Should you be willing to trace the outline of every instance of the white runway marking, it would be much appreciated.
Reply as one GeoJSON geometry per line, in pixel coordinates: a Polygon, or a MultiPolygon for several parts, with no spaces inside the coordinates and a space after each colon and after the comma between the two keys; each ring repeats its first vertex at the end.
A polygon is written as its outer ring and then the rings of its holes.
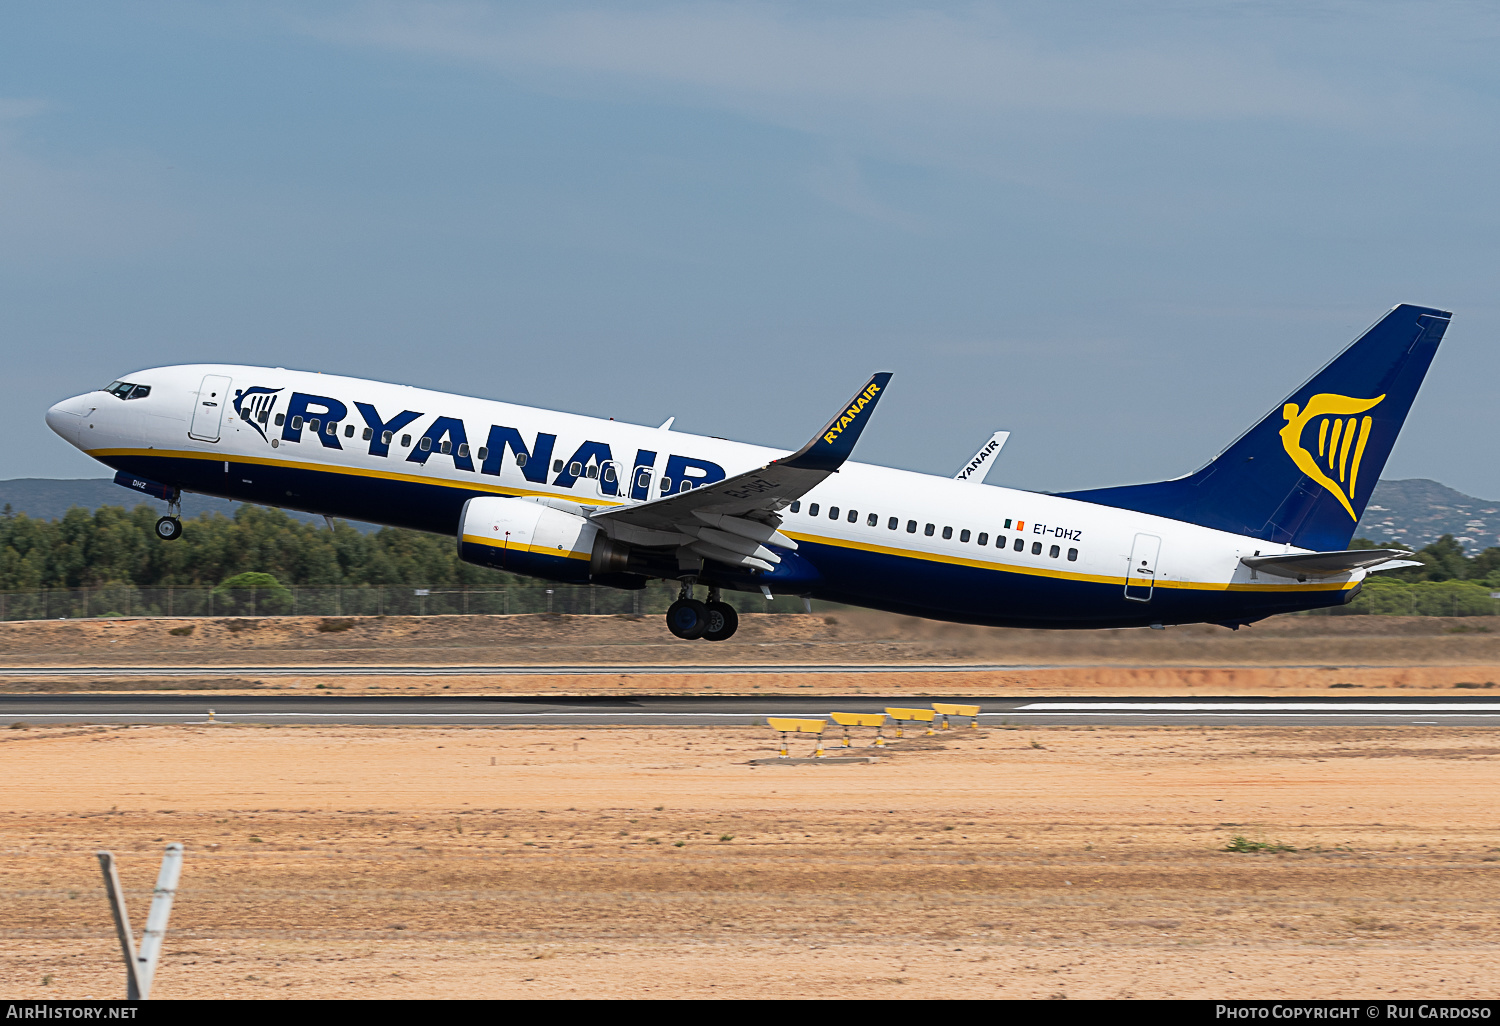
{"type": "Polygon", "coordinates": [[[1066,711],[1113,712],[1320,712],[1331,713],[1500,712],[1500,702],[1472,703],[1433,702],[1349,703],[1343,702],[1036,702],[1018,706],[1016,711],[1061,712],[1066,711]]]}

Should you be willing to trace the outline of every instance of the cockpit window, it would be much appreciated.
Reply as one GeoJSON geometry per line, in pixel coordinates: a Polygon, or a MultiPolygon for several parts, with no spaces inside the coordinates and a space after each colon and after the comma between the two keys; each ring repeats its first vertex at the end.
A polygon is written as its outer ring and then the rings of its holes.
{"type": "Polygon", "coordinates": [[[124,400],[144,398],[150,394],[150,386],[135,384],[116,380],[106,387],[106,391],[124,400]]]}

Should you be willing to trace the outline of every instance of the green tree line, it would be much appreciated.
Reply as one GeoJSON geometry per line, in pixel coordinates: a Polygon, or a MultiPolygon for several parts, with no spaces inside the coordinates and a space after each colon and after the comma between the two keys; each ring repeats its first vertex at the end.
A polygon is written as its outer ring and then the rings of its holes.
{"type": "MultiPolygon", "coordinates": [[[[181,539],[163,543],[153,533],[158,511],[144,503],[131,510],[107,505],[92,512],[76,506],[60,519],[46,520],[13,513],[7,505],[0,515],[0,592],[129,585],[139,588],[214,587],[242,573],[270,574],[281,586],[410,586],[440,588],[536,587],[541,583],[460,562],[452,538],[391,527],[367,534],[338,521],[333,530],[293,519],[283,511],[250,505],[240,506],[233,518],[208,513],[187,521],[181,539]]],[[[1325,612],[1439,615],[1493,615],[1498,604],[1488,594],[1500,588],[1500,546],[1470,556],[1447,535],[1410,555],[1422,565],[1371,576],[1355,602],[1325,612]]],[[[1381,547],[1365,539],[1357,539],[1353,548],[1381,547]]]]}
{"type": "Polygon", "coordinates": [[[512,576],[459,561],[453,538],[389,527],[366,535],[339,521],[333,530],[294,519],[281,510],[242,505],[232,518],[210,513],[185,521],[183,537],[170,543],[158,540],[153,530],[159,512],[144,503],[131,510],[107,505],[94,511],[75,506],[60,519],[46,520],[13,513],[8,505],[0,515],[0,590],[12,591],[128,584],[138,587],[213,586],[244,572],[268,573],[283,584],[317,586],[408,585],[439,587],[501,587],[515,584],[512,576]]]}

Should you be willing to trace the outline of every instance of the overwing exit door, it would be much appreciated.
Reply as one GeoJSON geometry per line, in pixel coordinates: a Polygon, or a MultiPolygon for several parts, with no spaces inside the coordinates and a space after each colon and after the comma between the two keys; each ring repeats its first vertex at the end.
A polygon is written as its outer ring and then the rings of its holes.
{"type": "Polygon", "coordinates": [[[229,399],[230,377],[218,375],[206,375],[202,381],[195,405],[189,430],[189,436],[197,441],[219,442],[224,408],[229,399]]]}
{"type": "Polygon", "coordinates": [[[1158,536],[1146,534],[1136,534],[1126,575],[1124,597],[1129,600],[1148,602],[1152,598],[1161,541],[1158,536]]]}

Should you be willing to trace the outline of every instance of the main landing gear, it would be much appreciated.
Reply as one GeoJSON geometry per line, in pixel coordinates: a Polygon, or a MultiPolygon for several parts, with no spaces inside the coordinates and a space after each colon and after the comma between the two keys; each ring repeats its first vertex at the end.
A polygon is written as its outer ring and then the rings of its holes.
{"type": "Polygon", "coordinates": [[[167,541],[176,540],[181,537],[183,529],[180,517],[180,493],[174,491],[172,498],[168,500],[168,515],[159,518],[155,525],[155,533],[160,540],[167,541]]]}
{"type": "Polygon", "coordinates": [[[687,640],[703,639],[713,641],[725,640],[734,634],[738,626],[738,617],[733,607],[721,601],[718,587],[709,588],[709,600],[706,604],[693,598],[691,585],[684,584],[679,599],[670,606],[666,614],[667,626],[674,636],[687,640]]]}

